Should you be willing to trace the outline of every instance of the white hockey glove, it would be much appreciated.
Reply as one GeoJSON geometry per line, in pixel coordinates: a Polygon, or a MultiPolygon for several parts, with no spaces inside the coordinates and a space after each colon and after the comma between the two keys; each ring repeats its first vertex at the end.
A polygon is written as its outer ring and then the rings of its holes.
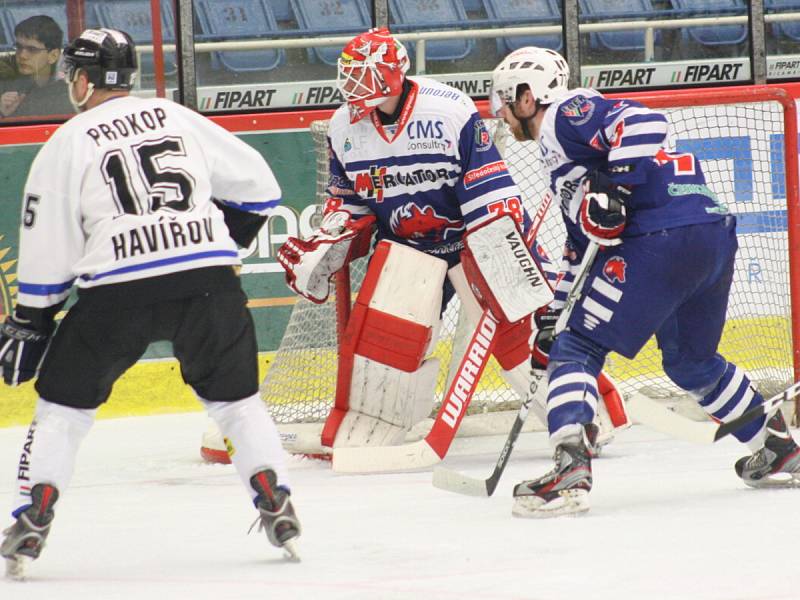
{"type": "Polygon", "coordinates": [[[277,259],[286,272],[286,283],[292,290],[315,303],[322,303],[326,301],[330,292],[330,280],[333,274],[354,259],[364,255],[368,252],[375,216],[369,216],[353,221],[347,211],[334,211],[324,217],[320,227],[307,241],[292,237],[278,250],[277,259]]]}
{"type": "Polygon", "coordinates": [[[52,332],[41,332],[32,328],[29,322],[15,316],[8,316],[0,328],[0,369],[2,369],[3,379],[7,385],[16,386],[35,377],[40,363],[45,352],[52,332]]]}
{"type": "Polygon", "coordinates": [[[626,225],[627,213],[625,203],[632,193],[629,189],[616,183],[598,171],[593,171],[587,175],[583,181],[584,196],[581,204],[579,217],[581,228],[588,238],[602,246],[615,246],[622,242],[620,237],[626,225]]]}

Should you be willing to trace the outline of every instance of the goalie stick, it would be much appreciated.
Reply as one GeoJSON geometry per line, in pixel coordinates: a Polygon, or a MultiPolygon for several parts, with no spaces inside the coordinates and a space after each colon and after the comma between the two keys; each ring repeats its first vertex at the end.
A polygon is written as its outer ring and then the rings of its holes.
{"type": "Polygon", "coordinates": [[[447,452],[454,438],[494,347],[499,323],[488,308],[483,312],[435,419],[433,426],[425,438],[412,443],[396,446],[340,447],[333,449],[332,468],[335,472],[360,474],[417,470],[428,468],[441,461],[447,452]]]}

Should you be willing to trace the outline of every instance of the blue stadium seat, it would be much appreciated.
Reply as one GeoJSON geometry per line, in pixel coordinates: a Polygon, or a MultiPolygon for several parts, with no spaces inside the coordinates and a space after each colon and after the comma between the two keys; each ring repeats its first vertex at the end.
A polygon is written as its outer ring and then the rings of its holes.
{"type": "MultiPolygon", "coordinates": [[[[746,0],[670,0],[675,11],[683,16],[688,14],[700,16],[730,16],[740,14],[747,15],[746,0]]],[[[747,25],[738,25],[687,27],[684,31],[684,35],[705,46],[718,46],[739,44],[747,39],[747,25]]]]}
{"type": "MultiPolygon", "coordinates": [[[[328,0],[291,0],[295,15],[300,29],[314,35],[323,34],[327,35],[358,34],[370,28],[371,22],[369,9],[363,0],[339,0],[335,3],[328,0]]],[[[336,46],[309,48],[309,55],[312,61],[319,61],[331,65],[336,65],[342,49],[343,44],[336,46]]]]}
{"type": "MultiPolygon", "coordinates": [[[[93,0],[86,5],[88,19],[98,26],[119,29],[128,33],[136,44],[152,44],[152,33],[151,4],[149,0],[117,0],[109,1],[93,0]]],[[[161,2],[161,13],[162,39],[164,43],[174,44],[176,39],[173,15],[171,11],[171,3],[161,2]]],[[[165,75],[174,75],[177,71],[176,54],[172,51],[164,53],[164,67],[165,75]]],[[[154,71],[153,54],[144,52],[141,56],[140,70],[141,74],[152,74],[154,71]]]]}
{"type": "Polygon", "coordinates": [[[269,4],[277,21],[289,21],[294,20],[294,13],[292,9],[290,0],[270,0],[269,4]]]}
{"type": "MultiPolygon", "coordinates": [[[[772,26],[776,36],[780,37],[784,37],[794,41],[800,41],[800,21],[785,21],[783,22],[775,22],[772,26]]],[[[765,0],[765,10],[771,12],[793,12],[800,11],[800,0],[765,0]]]]}
{"type": "Polygon", "coordinates": [[[479,12],[484,9],[482,0],[462,0],[462,4],[465,10],[469,12],[479,12]]]}
{"type": "Polygon", "coordinates": [[[10,49],[14,42],[14,29],[19,22],[36,15],[45,15],[51,17],[61,28],[64,35],[64,45],[68,40],[68,30],[65,4],[63,0],[56,2],[25,2],[7,3],[3,9],[0,18],[5,40],[5,49],[10,49]]]}
{"type": "MultiPolygon", "coordinates": [[[[429,0],[389,0],[390,16],[394,21],[393,29],[397,32],[418,32],[425,29],[463,29],[467,16],[462,4],[456,0],[437,0],[433,3],[429,0]]],[[[426,43],[426,60],[457,60],[465,58],[473,51],[475,45],[473,39],[463,38],[449,40],[431,41],[426,43]]],[[[408,51],[413,54],[415,44],[407,43],[408,51]]]]}
{"type": "MultiPolygon", "coordinates": [[[[279,31],[275,17],[268,3],[263,0],[195,0],[198,19],[203,33],[196,38],[203,41],[229,41],[264,38],[279,31]]],[[[228,70],[235,72],[268,71],[275,68],[285,61],[285,50],[276,48],[272,49],[237,51],[224,51],[212,53],[212,67],[221,65],[228,70]]]]}
{"type": "MultiPolygon", "coordinates": [[[[579,0],[580,9],[586,17],[601,22],[617,21],[628,19],[645,19],[652,14],[655,10],[650,0],[579,0]]],[[[599,32],[590,34],[590,44],[594,47],[601,47],[614,51],[642,50],[645,46],[645,32],[641,30],[621,30],[619,31],[599,32]]],[[[657,40],[660,34],[655,31],[657,40]]]]}
{"type": "MultiPolygon", "coordinates": [[[[518,0],[512,3],[505,0],[484,0],[486,12],[490,19],[506,26],[535,24],[546,25],[560,25],[561,21],[559,0],[518,0]]],[[[526,36],[520,36],[498,39],[498,51],[502,54],[527,46],[535,46],[558,50],[562,47],[561,34],[547,34],[549,35],[526,36]]]]}

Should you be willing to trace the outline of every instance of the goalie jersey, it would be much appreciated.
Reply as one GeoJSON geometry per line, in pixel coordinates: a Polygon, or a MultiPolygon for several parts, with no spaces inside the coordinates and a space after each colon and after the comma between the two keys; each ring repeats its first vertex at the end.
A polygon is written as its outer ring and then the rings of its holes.
{"type": "Polygon", "coordinates": [[[222,210],[217,205],[255,215],[267,215],[280,201],[280,189],[271,170],[259,153],[207,119],[171,101],[128,96],[111,99],[86,112],[77,115],[60,127],[35,157],[25,186],[20,241],[18,304],[45,309],[63,302],[74,282],[81,289],[146,279],[200,268],[240,264],[237,247],[228,230],[222,210]]]}
{"type": "Polygon", "coordinates": [[[326,209],[341,208],[355,216],[374,214],[377,220],[378,238],[399,242],[455,263],[459,251],[463,249],[462,238],[465,231],[479,225],[495,214],[512,214],[526,233],[531,222],[522,204],[520,191],[512,179],[471,99],[454,88],[430,79],[413,77],[406,80],[411,84],[399,119],[392,125],[381,126],[375,115],[350,125],[347,106],[343,105],[333,115],[329,128],[330,166],[331,175],[328,191],[334,204],[326,209]]]}

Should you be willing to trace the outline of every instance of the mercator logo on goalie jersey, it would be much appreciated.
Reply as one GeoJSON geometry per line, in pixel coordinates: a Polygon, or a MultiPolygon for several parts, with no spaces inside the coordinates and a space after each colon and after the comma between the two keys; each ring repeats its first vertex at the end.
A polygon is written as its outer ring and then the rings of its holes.
{"type": "Polygon", "coordinates": [[[429,168],[413,167],[389,172],[387,166],[370,165],[367,171],[355,172],[355,192],[363,197],[373,199],[377,202],[383,202],[385,190],[399,186],[406,187],[415,186],[425,183],[430,183],[449,179],[447,168],[439,168],[433,169],[429,168]]]}

